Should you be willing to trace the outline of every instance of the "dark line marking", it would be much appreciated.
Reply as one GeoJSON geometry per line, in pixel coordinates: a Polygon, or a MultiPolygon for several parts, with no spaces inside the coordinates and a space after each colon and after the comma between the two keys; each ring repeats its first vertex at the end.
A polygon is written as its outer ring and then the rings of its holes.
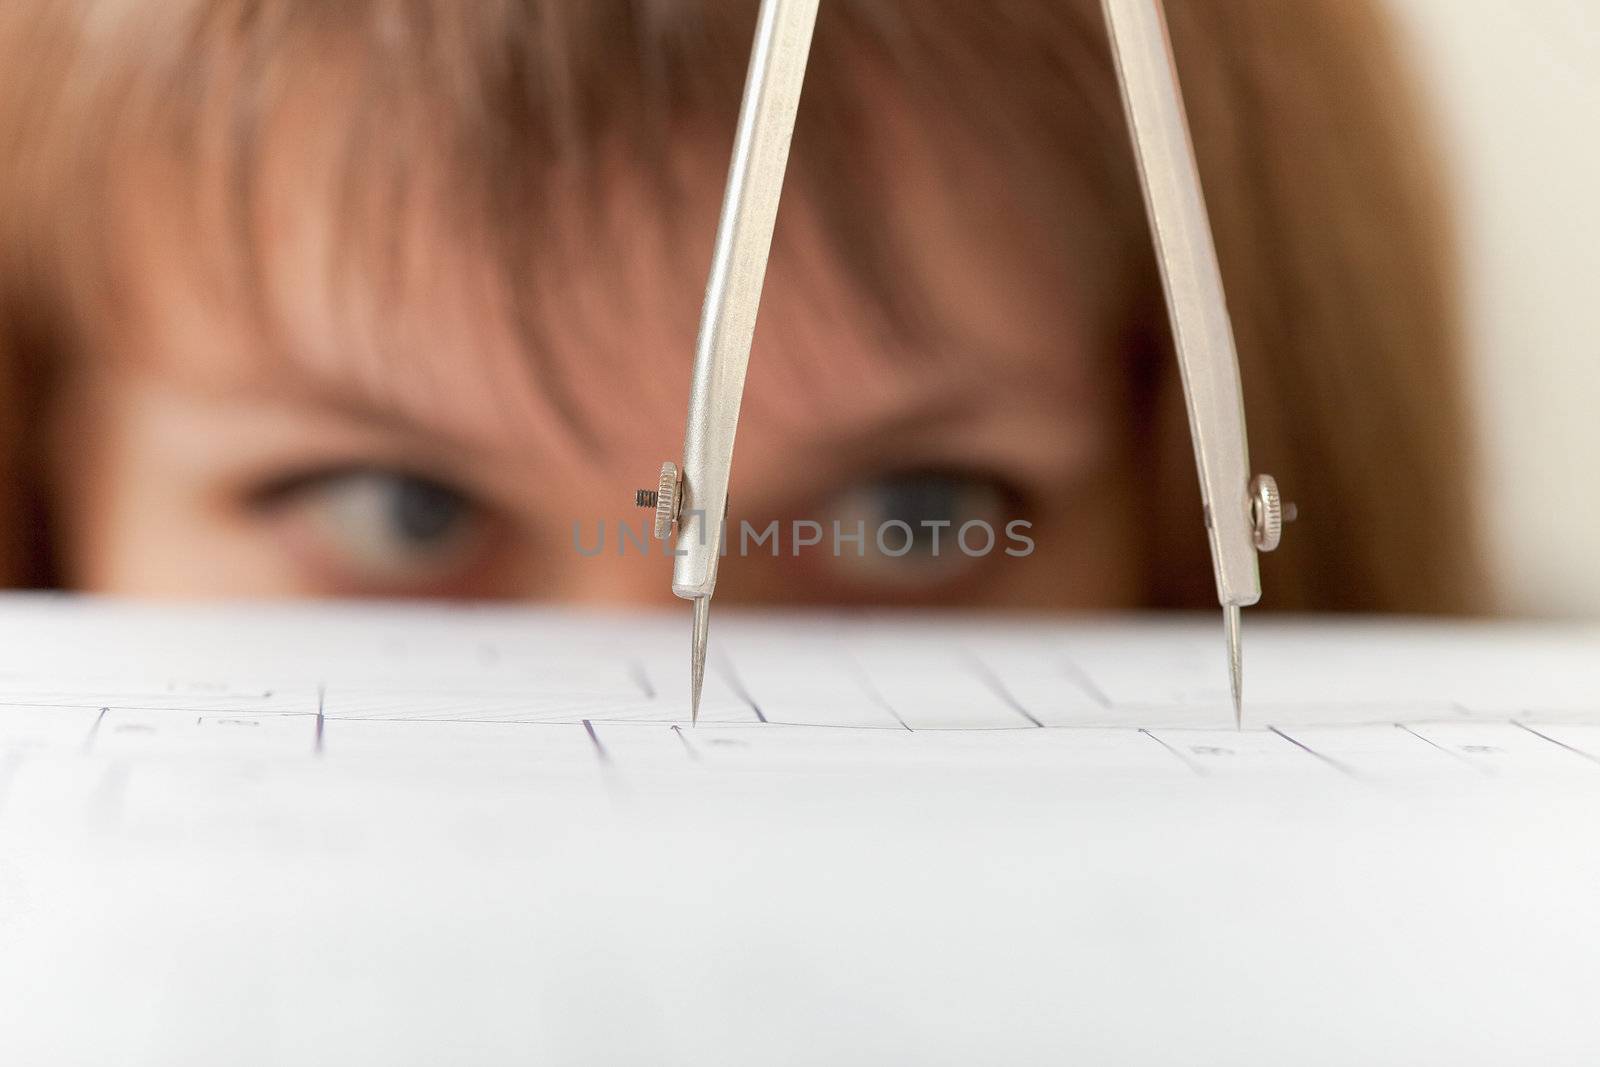
{"type": "MultiPolygon", "coordinates": [[[[880,725],[866,725],[847,723],[820,723],[798,722],[781,719],[773,719],[764,724],[773,727],[800,728],[826,730],[853,730],[869,732],[924,732],[916,730],[902,722],[880,725]]],[[[1030,728],[1019,726],[1013,727],[955,728],[946,728],[946,732],[965,729],[969,732],[980,730],[984,732],[1012,732],[1030,728]]],[[[730,723],[723,722],[702,724],[706,727],[748,726],[752,724],[730,723]]],[[[940,728],[926,728],[937,733],[940,728]]]]}
{"type": "MultiPolygon", "coordinates": [[[[333,720],[349,723],[484,725],[494,727],[527,727],[538,728],[569,727],[589,722],[607,725],[645,726],[652,725],[684,726],[684,722],[665,719],[616,719],[597,716],[590,719],[530,720],[433,719],[386,717],[352,718],[337,718],[333,720]]],[[[839,723],[812,723],[771,720],[765,723],[745,721],[702,720],[699,728],[706,730],[734,728],[748,729],[752,727],[793,728],[828,730],[855,730],[871,732],[899,732],[903,727],[896,725],[871,726],[839,723]]],[[[1031,728],[1019,727],[954,727],[938,729],[933,732],[1001,732],[1010,733],[1031,728]]]]}
{"type": "Polygon", "coordinates": [[[1551,743],[1592,763],[1600,764],[1600,757],[1550,736],[1518,720],[1513,720],[1512,725],[1518,727],[1543,740],[1551,743]]]}
{"type": "Polygon", "coordinates": [[[1113,704],[1108,695],[1100,688],[1071,656],[1063,652],[1058,661],[1063,673],[1097,705],[1106,710],[1112,709],[1113,704]]]}
{"type": "Polygon", "coordinates": [[[973,673],[1008,707],[1027,720],[1035,727],[1043,728],[1044,724],[1025,707],[1010,691],[992,669],[968,649],[961,652],[973,673]]]}
{"type": "MultiPolygon", "coordinates": [[[[31,707],[65,709],[88,709],[101,707],[100,703],[92,701],[77,703],[45,702],[33,701],[0,701],[0,707],[13,707],[24,708],[31,707]]],[[[143,710],[189,710],[187,709],[152,709],[142,709],[143,710]]]]}
{"type": "Polygon", "coordinates": [[[1423,742],[1463,763],[1480,773],[1489,776],[1493,775],[1490,770],[1460,753],[1446,747],[1419,733],[1408,725],[1403,723],[1394,723],[1396,727],[1423,742]]]}
{"type": "Polygon", "coordinates": [[[598,737],[597,733],[591,720],[585,719],[581,722],[595,749],[599,761],[603,764],[610,765],[610,757],[608,751],[598,737]]]}
{"type": "Polygon", "coordinates": [[[1203,777],[1209,776],[1209,771],[1180,750],[1146,728],[1139,728],[1138,732],[1150,738],[1177,758],[1194,773],[1203,777]]]}
{"type": "Polygon", "coordinates": [[[1312,748],[1300,740],[1286,733],[1275,725],[1269,725],[1268,730],[1287,741],[1311,756],[1325,763],[1340,773],[1355,779],[1362,779],[1361,775],[1348,765],[1337,759],[1312,748]]]}
{"type": "MultiPolygon", "coordinates": [[[[868,675],[863,665],[846,651],[839,648],[839,656],[847,666],[861,690],[867,695],[868,699],[890,715],[898,724],[908,732],[915,732],[911,726],[899,713],[893,705],[881,692],[868,675]]],[[[882,729],[878,727],[864,727],[847,724],[829,724],[841,728],[882,729]]]]}
{"type": "MultiPolygon", "coordinates": [[[[544,727],[581,725],[584,720],[575,718],[549,719],[488,719],[449,717],[445,718],[431,717],[381,715],[368,716],[341,715],[329,717],[329,721],[338,721],[348,723],[401,723],[544,727]]],[[[610,719],[600,716],[593,721],[612,723],[651,724],[667,724],[673,721],[666,719],[610,719]]]]}
{"type": "Polygon", "coordinates": [[[325,685],[319,684],[317,691],[317,707],[315,719],[313,752],[318,756],[322,755],[324,750],[325,716],[324,712],[325,696],[325,685]]]}
{"type": "MultiPolygon", "coordinates": [[[[197,710],[194,704],[179,707],[168,703],[156,702],[153,697],[135,696],[131,698],[123,697],[111,706],[124,710],[175,712],[187,712],[197,710]]],[[[0,708],[18,708],[97,709],[103,706],[99,701],[64,702],[10,700],[0,700],[0,708]]],[[[200,701],[200,710],[219,712],[231,710],[253,714],[297,714],[292,712],[263,711],[255,708],[232,709],[215,707],[208,701],[200,701]]]]}
{"type": "Polygon", "coordinates": [[[698,762],[701,760],[701,755],[691,743],[687,735],[679,725],[674,724],[670,728],[679,738],[688,754],[693,761],[698,762]]]}
{"type": "Polygon", "coordinates": [[[647,699],[654,700],[658,698],[658,693],[650,680],[643,664],[636,660],[629,661],[629,674],[633,681],[641,690],[647,699]]]}
{"type": "MultiPolygon", "coordinates": [[[[573,718],[551,719],[489,719],[377,716],[332,716],[331,721],[358,723],[400,723],[546,727],[580,725],[586,720],[573,718]]],[[[843,723],[792,722],[773,720],[757,723],[747,720],[714,720],[702,718],[701,728],[724,727],[779,726],[824,729],[845,729],[882,732],[902,730],[902,725],[866,725],[843,723]]],[[[645,725],[683,725],[687,719],[653,718],[612,718],[598,714],[587,721],[608,724],[645,725]]],[[[948,727],[945,731],[992,732],[1011,732],[1032,728],[1023,726],[1009,727],[948,727]]],[[[919,732],[905,726],[906,732],[919,732]]],[[[1077,727],[1063,727],[1054,729],[1073,729],[1077,727]]]]}
{"type": "Polygon", "coordinates": [[[718,656],[714,663],[715,668],[723,675],[725,680],[738,698],[745,702],[753,711],[758,721],[764,723],[768,721],[759,705],[753,698],[744,685],[741,678],[731,662],[726,656],[718,656]]]}
{"type": "Polygon", "coordinates": [[[109,707],[101,707],[95,720],[85,736],[82,750],[86,755],[93,750],[103,723],[109,712],[109,707]]]}
{"type": "MultiPolygon", "coordinates": [[[[202,692],[170,690],[157,692],[142,691],[134,692],[120,692],[113,689],[101,690],[24,690],[20,693],[35,692],[42,696],[64,697],[85,694],[85,699],[71,702],[61,701],[8,699],[0,700],[0,707],[100,707],[100,699],[108,693],[114,693],[117,702],[110,706],[143,710],[190,710],[190,707],[176,708],[160,702],[175,699],[206,703],[231,700],[255,702],[272,698],[271,690],[261,693],[202,692]],[[148,704],[150,708],[139,708],[139,704],[148,704]]],[[[7,696],[16,697],[18,693],[12,692],[7,696]]]]}
{"type": "MultiPolygon", "coordinates": [[[[588,720],[573,718],[543,719],[485,719],[450,717],[446,718],[380,715],[342,715],[329,717],[331,721],[359,723],[401,723],[544,727],[580,725],[586,721],[603,724],[634,725],[685,725],[685,719],[591,716],[588,720]]],[[[791,721],[780,719],[770,719],[758,724],[747,720],[715,720],[702,718],[700,727],[704,729],[762,726],[835,730],[856,730],[872,732],[894,731],[948,733],[1012,733],[1037,729],[1031,725],[997,726],[982,725],[914,728],[901,722],[894,725],[868,725],[852,723],[791,721]]],[[[1195,729],[1187,726],[1136,727],[1126,722],[1116,723],[1093,722],[1056,726],[1047,725],[1042,729],[1054,731],[1103,730],[1141,732],[1150,729],[1195,729]]]]}

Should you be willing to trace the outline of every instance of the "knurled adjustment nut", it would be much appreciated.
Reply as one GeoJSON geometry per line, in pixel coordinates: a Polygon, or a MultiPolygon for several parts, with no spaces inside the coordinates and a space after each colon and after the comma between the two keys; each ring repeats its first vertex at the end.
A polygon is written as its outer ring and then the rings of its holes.
{"type": "Polygon", "coordinates": [[[655,539],[666,540],[672,535],[679,516],[682,475],[676,464],[669,461],[663,464],[657,488],[653,532],[655,539]]]}
{"type": "Polygon", "coordinates": [[[1251,508],[1256,548],[1263,552],[1270,552],[1276,549],[1281,542],[1284,519],[1283,503],[1276,481],[1269,475],[1259,475],[1251,482],[1251,508]]]}

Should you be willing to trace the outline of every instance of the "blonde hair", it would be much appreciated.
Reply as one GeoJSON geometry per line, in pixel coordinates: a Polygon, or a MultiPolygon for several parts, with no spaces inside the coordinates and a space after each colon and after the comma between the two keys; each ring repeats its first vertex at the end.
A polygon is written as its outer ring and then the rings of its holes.
{"type": "MultiPolygon", "coordinates": [[[[726,153],[754,19],[754,0],[18,0],[0,17],[0,369],[8,405],[0,430],[9,516],[3,560],[16,583],[47,580],[39,522],[40,423],[52,374],[79,353],[119,299],[115,183],[130,158],[160,157],[196,188],[195,206],[222,204],[205,249],[247,288],[260,256],[254,209],[273,116],[312,83],[331,96],[326,121],[342,123],[345,152],[328,193],[348,271],[381,279],[394,261],[395,213],[413,202],[418,159],[425,154],[450,194],[427,203],[489,254],[547,388],[561,396],[571,369],[548,362],[538,341],[540,251],[525,238],[548,222],[552,182],[582,176],[619,151],[653,175],[667,227],[680,189],[667,149],[689,132],[711,152],[726,153]]],[[[1371,0],[1168,0],[1169,17],[1239,341],[1254,464],[1277,475],[1304,516],[1264,568],[1273,607],[1454,612],[1481,607],[1467,409],[1461,376],[1449,239],[1439,179],[1389,27],[1371,0]]],[[[961,123],[1000,156],[1026,161],[1045,182],[1088,190],[1113,254],[1103,258],[1122,295],[1108,340],[1124,353],[1130,387],[1129,444],[1146,479],[1145,604],[1196,608],[1214,601],[1182,397],[1096,1],[830,0],[823,7],[793,155],[791,186],[818,206],[843,262],[876,297],[887,329],[916,330],[920,296],[899,283],[892,236],[881,227],[884,161],[869,153],[876,105],[864,72],[886,75],[917,105],[961,123]]]]}

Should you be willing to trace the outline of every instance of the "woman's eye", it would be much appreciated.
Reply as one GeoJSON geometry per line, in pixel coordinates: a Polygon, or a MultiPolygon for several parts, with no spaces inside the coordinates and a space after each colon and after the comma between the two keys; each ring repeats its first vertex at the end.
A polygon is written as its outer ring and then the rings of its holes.
{"type": "Polygon", "coordinates": [[[310,476],[273,488],[262,505],[284,524],[296,545],[311,554],[320,568],[331,570],[343,582],[369,588],[414,587],[452,577],[464,569],[484,543],[488,516],[467,494],[433,479],[405,473],[376,470],[359,470],[310,476]]]}
{"type": "Polygon", "coordinates": [[[915,587],[939,584],[957,579],[982,565],[986,559],[1003,553],[1008,544],[1007,524],[1022,517],[1013,506],[1019,495],[994,477],[952,472],[925,472],[887,476],[851,488],[834,497],[822,517],[826,531],[821,548],[837,576],[855,581],[915,587]]]}

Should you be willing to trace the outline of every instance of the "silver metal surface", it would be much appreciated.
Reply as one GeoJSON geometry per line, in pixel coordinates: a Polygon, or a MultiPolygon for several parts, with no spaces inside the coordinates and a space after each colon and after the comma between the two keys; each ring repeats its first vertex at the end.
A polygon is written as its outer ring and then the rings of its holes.
{"type": "Polygon", "coordinates": [[[694,598],[691,661],[692,704],[691,709],[692,723],[697,724],[703,686],[707,652],[710,596],[694,598]]]}
{"type": "Polygon", "coordinates": [[[1276,482],[1270,475],[1259,475],[1251,482],[1252,514],[1256,547],[1262,552],[1272,552],[1280,545],[1285,522],[1289,519],[1276,482]]]}
{"type": "Polygon", "coordinates": [[[734,444],[750,350],[793,129],[818,7],[818,0],[762,0],[697,341],[684,446],[679,529],[672,587],[676,595],[697,600],[711,596],[715,585],[734,444]]]}
{"type": "Polygon", "coordinates": [[[1241,610],[1238,605],[1225,605],[1224,610],[1230,677],[1230,686],[1235,716],[1236,729],[1242,729],[1242,653],[1241,610]]]}
{"type": "Polygon", "coordinates": [[[661,468],[654,502],[653,535],[657,540],[666,540],[671,536],[678,522],[680,513],[682,476],[676,464],[667,461],[661,468]]]}
{"type": "Polygon", "coordinates": [[[1260,581],[1250,497],[1250,473],[1239,367],[1210,225],[1160,0],[1102,0],[1166,296],[1186,397],[1220,604],[1251,605],[1260,599],[1260,581]]]}

